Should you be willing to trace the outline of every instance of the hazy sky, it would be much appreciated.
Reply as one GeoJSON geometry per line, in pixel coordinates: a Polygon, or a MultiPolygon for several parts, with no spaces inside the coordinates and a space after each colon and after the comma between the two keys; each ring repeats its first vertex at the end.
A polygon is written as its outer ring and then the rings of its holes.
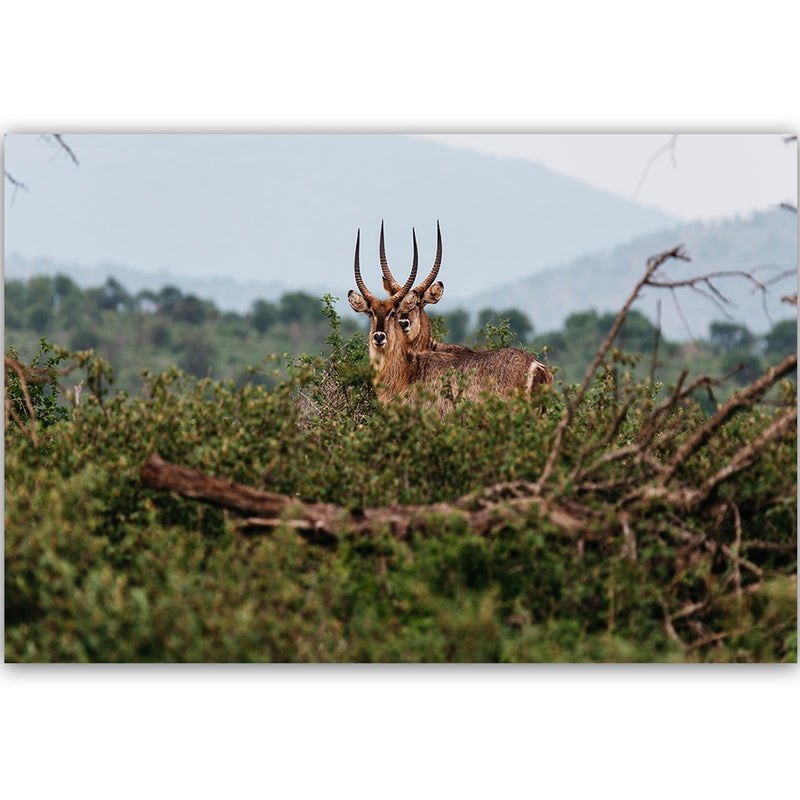
{"type": "Polygon", "coordinates": [[[528,159],[612,193],[657,208],[682,219],[707,219],[746,213],[782,202],[797,203],[797,143],[784,143],[781,134],[679,134],[671,149],[672,134],[631,133],[627,134],[548,134],[422,134],[424,138],[500,156],[528,159]]]}
{"type": "Polygon", "coordinates": [[[390,227],[389,249],[404,247],[398,233],[416,224],[421,248],[433,231],[433,220],[442,219],[449,266],[458,266],[459,283],[450,282],[449,296],[468,295],[665,228],[674,228],[676,220],[719,219],[774,208],[781,202],[797,203],[796,143],[786,144],[780,134],[679,134],[676,139],[668,134],[466,134],[298,136],[293,135],[65,134],[81,161],[78,167],[57,143],[32,133],[5,137],[5,168],[30,190],[5,185],[5,254],[90,267],[111,263],[136,270],[194,277],[225,277],[315,289],[328,285],[331,270],[350,260],[353,229],[362,226],[365,251],[376,245],[378,222],[386,216],[390,227]]]}

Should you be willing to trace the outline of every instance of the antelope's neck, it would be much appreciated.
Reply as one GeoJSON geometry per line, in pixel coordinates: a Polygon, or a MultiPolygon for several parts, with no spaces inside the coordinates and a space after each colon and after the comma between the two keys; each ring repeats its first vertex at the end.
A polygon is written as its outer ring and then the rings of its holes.
{"type": "Polygon", "coordinates": [[[425,351],[434,349],[435,341],[429,328],[427,331],[421,331],[415,342],[415,349],[418,351],[425,351]]]}
{"type": "Polygon", "coordinates": [[[435,343],[432,335],[432,331],[430,321],[426,313],[423,310],[420,314],[420,326],[419,333],[414,344],[414,349],[418,351],[432,350],[435,343]]]}
{"type": "Polygon", "coordinates": [[[396,397],[404,391],[409,382],[409,352],[403,341],[404,336],[401,332],[400,335],[391,338],[396,342],[403,343],[385,352],[370,348],[370,359],[375,372],[373,382],[380,403],[386,403],[396,397]]]}

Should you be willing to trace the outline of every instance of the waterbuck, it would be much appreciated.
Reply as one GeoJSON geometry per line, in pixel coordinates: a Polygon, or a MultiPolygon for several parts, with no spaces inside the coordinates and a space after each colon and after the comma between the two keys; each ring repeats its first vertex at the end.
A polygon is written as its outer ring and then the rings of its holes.
{"type": "Polygon", "coordinates": [[[413,231],[413,259],[411,273],[405,285],[401,286],[386,300],[378,300],[369,290],[362,279],[359,260],[361,234],[359,229],[355,248],[354,273],[359,293],[352,290],[348,293],[348,301],[355,311],[368,314],[370,321],[369,350],[371,363],[375,371],[374,384],[379,401],[384,404],[396,398],[404,402],[413,402],[418,389],[423,388],[437,395],[436,406],[441,413],[451,408],[453,391],[462,389],[465,396],[475,401],[482,392],[491,391],[506,397],[521,392],[530,394],[536,386],[554,381],[551,372],[531,355],[520,350],[510,348],[481,352],[460,348],[456,350],[416,349],[399,325],[398,313],[410,291],[417,274],[418,252],[416,237],[413,231]]]}

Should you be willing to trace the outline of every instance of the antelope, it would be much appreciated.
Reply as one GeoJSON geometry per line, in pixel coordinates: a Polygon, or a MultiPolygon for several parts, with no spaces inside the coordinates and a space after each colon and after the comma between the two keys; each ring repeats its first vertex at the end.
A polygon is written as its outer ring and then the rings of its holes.
{"type": "MultiPolygon", "coordinates": [[[[363,280],[360,269],[360,228],[355,247],[354,274],[358,292],[350,290],[347,299],[354,310],[370,317],[369,354],[375,373],[373,381],[379,402],[385,404],[396,398],[404,402],[414,402],[417,389],[421,387],[436,392],[444,379],[446,385],[454,386],[454,371],[465,380],[465,396],[477,400],[482,392],[492,391],[507,397],[518,392],[530,394],[535,386],[554,381],[550,371],[528,353],[512,348],[482,352],[461,348],[450,350],[416,349],[400,325],[398,318],[416,278],[418,263],[418,250],[416,236],[413,230],[413,259],[411,273],[405,284],[399,287],[385,300],[379,300],[369,290],[363,280]]],[[[440,413],[450,409],[453,401],[439,394],[436,406],[440,413]]],[[[441,242],[440,238],[436,261],[441,262],[441,242]]],[[[435,263],[433,278],[439,269],[435,263]]],[[[428,291],[429,285],[421,295],[428,291]]]]}

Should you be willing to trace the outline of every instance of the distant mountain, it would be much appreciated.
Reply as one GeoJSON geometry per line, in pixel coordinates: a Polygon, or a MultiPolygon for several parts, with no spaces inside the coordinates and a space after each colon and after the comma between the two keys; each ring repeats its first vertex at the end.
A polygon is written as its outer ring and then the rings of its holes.
{"type": "MultiPolygon", "coordinates": [[[[744,219],[737,218],[715,223],[684,225],[641,237],[613,249],[584,257],[472,296],[465,305],[473,312],[485,307],[505,308],[516,307],[528,314],[539,333],[560,328],[568,314],[592,307],[601,312],[619,310],[644,272],[647,258],[683,244],[692,260],[689,264],[671,259],[662,268],[660,274],[673,280],[724,270],[755,270],[755,277],[764,282],[786,270],[797,270],[798,217],[780,208],[744,219]]],[[[725,307],[733,318],[759,333],[769,329],[772,323],[763,306],[760,292],[753,293],[753,285],[740,278],[718,279],[714,284],[736,305],[725,307]]],[[[661,300],[662,329],[667,337],[679,341],[691,337],[669,290],[648,288],[635,306],[655,322],[657,300],[661,300]]],[[[677,299],[694,337],[706,336],[710,321],[725,319],[724,314],[712,301],[688,289],[678,289],[677,299]]],[[[794,274],[769,287],[767,310],[773,319],[795,316],[795,308],[780,301],[781,295],[796,292],[798,276],[794,274]]],[[[442,309],[463,304],[453,300],[446,305],[442,309]]]]}
{"type": "Polygon", "coordinates": [[[667,214],[606,193],[528,161],[503,159],[404,136],[383,134],[69,135],[69,143],[80,159],[80,167],[65,158],[52,158],[46,145],[37,136],[12,134],[5,137],[5,167],[30,190],[5,193],[5,255],[7,263],[34,262],[42,257],[99,273],[117,263],[133,273],[162,274],[197,284],[216,276],[229,281],[312,290],[321,287],[343,297],[352,284],[352,258],[356,229],[361,228],[365,279],[378,289],[377,248],[380,219],[386,219],[388,258],[398,276],[404,276],[411,263],[411,226],[417,226],[422,269],[434,259],[436,219],[441,219],[450,297],[463,297],[656,230],[676,224],[667,214]]]}

